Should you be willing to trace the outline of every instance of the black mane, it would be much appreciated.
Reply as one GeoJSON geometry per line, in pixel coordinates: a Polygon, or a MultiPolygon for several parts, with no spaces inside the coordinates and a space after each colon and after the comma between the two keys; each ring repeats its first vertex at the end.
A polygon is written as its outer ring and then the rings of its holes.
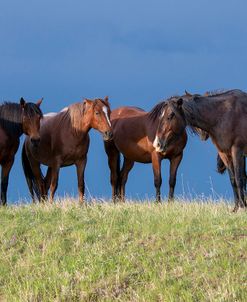
{"type": "Polygon", "coordinates": [[[157,104],[149,111],[148,115],[151,120],[154,121],[158,118],[159,118],[159,117],[167,103],[166,101],[161,101],[161,102],[157,104]]]}
{"type": "Polygon", "coordinates": [[[148,114],[150,119],[153,121],[154,121],[158,118],[159,118],[161,113],[162,113],[164,108],[167,104],[167,102],[172,100],[173,99],[179,98],[179,96],[175,95],[173,96],[172,96],[163,101],[160,102],[151,109],[148,114]]]}
{"type": "Polygon", "coordinates": [[[25,114],[26,114],[30,117],[34,116],[36,114],[40,115],[42,119],[43,115],[43,114],[39,106],[38,106],[34,103],[29,102],[27,103],[26,104],[24,110],[25,114]]]}
{"type": "MultiPolygon", "coordinates": [[[[17,103],[6,102],[1,105],[0,106],[0,125],[9,135],[14,136],[18,136],[18,137],[23,133],[22,126],[22,109],[21,105],[17,103]]],[[[32,103],[27,103],[25,104],[24,113],[27,115],[31,118],[34,114],[38,114],[42,117],[43,116],[42,112],[38,106],[36,104],[32,103]]]]}
{"type": "Polygon", "coordinates": [[[208,91],[202,96],[206,97],[204,96],[210,96],[208,97],[212,96],[216,96],[221,95],[225,93],[229,92],[229,90],[223,89],[218,89],[216,90],[208,91]]]}

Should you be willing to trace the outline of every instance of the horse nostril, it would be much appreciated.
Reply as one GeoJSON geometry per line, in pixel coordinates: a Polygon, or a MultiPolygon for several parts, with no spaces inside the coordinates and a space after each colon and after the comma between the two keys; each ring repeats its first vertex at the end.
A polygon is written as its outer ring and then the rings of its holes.
{"type": "Polygon", "coordinates": [[[103,136],[104,138],[104,140],[108,140],[112,139],[113,135],[112,131],[105,131],[103,136]]]}
{"type": "Polygon", "coordinates": [[[31,143],[35,146],[39,145],[40,141],[40,138],[31,138],[31,143]]]}

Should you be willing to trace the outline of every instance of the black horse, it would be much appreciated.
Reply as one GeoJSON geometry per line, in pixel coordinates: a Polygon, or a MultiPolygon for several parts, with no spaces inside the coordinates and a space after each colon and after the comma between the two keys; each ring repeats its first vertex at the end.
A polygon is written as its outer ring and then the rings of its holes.
{"type": "Polygon", "coordinates": [[[20,104],[12,103],[5,103],[0,106],[0,165],[2,166],[1,177],[1,199],[0,204],[5,205],[7,204],[7,190],[9,178],[9,174],[11,169],[14,162],[15,155],[18,149],[19,145],[19,140],[20,136],[24,133],[29,136],[32,143],[36,148],[39,145],[40,137],[39,131],[40,127],[40,121],[43,115],[40,109],[40,105],[42,101],[42,99],[37,102],[36,104],[32,103],[28,103],[21,97],[20,104]]]}
{"type": "Polygon", "coordinates": [[[189,98],[177,97],[173,97],[167,102],[162,119],[163,123],[166,122],[166,132],[162,127],[162,133],[158,131],[157,135],[160,148],[164,151],[168,148],[171,141],[182,133],[186,126],[190,126],[195,132],[198,127],[208,133],[213,142],[217,148],[220,157],[224,164],[228,170],[233,190],[235,201],[235,206],[234,211],[237,211],[239,207],[247,208],[247,204],[245,200],[245,186],[246,182],[245,167],[245,161],[244,157],[247,153],[247,125],[246,121],[247,117],[247,94],[240,90],[232,90],[214,94],[207,96],[202,96],[194,95],[189,98]]]}

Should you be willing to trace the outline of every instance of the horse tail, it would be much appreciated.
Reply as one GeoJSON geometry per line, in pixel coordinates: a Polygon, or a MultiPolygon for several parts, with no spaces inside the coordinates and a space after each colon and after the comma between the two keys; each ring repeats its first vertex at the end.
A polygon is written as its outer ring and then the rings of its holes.
{"type": "Polygon", "coordinates": [[[221,174],[224,174],[225,170],[226,172],[226,167],[224,163],[220,157],[218,153],[217,158],[217,172],[221,174]]]}
{"type": "Polygon", "coordinates": [[[38,184],[33,173],[32,168],[30,164],[29,160],[26,153],[25,143],[23,144],[22,153],[22,164],[24,173],[27,183],[29,190],[33,200],[34,202],[34,192],[39,200],[41,195],[39,189],[38,184]]]}

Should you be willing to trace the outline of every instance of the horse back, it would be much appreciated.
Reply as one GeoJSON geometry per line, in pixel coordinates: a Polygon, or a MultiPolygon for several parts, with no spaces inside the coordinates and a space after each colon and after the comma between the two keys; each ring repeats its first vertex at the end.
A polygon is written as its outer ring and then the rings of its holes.
{"type": "Polygon", "coordinates": [[[111,115],[111,120],[113,121],[117,119],[122,119],[134,116],[141,116],[146,113],[143,109],[136,107],[127,106],[123,106],[116,109],[112,110],[111,115]]]}

